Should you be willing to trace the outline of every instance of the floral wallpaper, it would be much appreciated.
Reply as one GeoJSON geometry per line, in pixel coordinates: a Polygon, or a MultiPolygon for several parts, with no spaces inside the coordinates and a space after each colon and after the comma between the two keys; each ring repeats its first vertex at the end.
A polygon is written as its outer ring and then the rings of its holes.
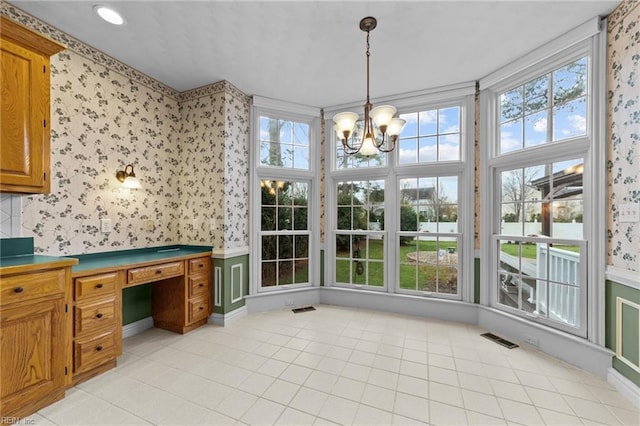
{"type": "Polygon", "coordinates": [[[179,190],[170,162],[177,154],[177,143],[174,130],[178,127],[178,102],[83,57],[69,49],[51,58],[51,194],[23,197],[22,235],[34,237],[36,252],[57,255],[85,253],[160,245],[177,241],[177,218],[173,210],[164,207],[178,198],[179,190]],[[132,164],[143,185],[143,189],[124,189],[115,178],[116,171],[124,169],[125,164],[132,164]],[[107,218],[112,221],[112,232],[100,233],[100,220],[107,218]],[[145,230],[145,221],[152,221],[153,230],[145,230]]]}
{"type": "Polygon", "coordinates": [[[225,81],[225,92],[224,115],[225,120],[224,131],[224,173],[222,191],[224,198],[224,209],[218,211],[225,216],[222,228],[224,241],[223,248],[228,249],[248,247],[249,243],[249,177],[250,173],[249,164],[249,130],[250,98],[225,81]]]}
{"type": "Polygon", "coordinates": [[[640,223],[619,222],[619,204],[640,204],[640,68],[640,1],[623,1],[608,18],[607,63],[608,112],[607,135],[608,203],[611,207],[607,227],[607,264],[627,270],[640,272],[640,252],[638,244],[640,240],[640,223]]]}
{"type": "Polygon", "coordinates": [[[164,85],[8,4],[1,0],[0,13],[66,45],[68,49],[53,57],[51,67],[51,163],[52,185],[50,194],[20,197],[22,202],[22,236],[33,236],[36,252],[57,255],[88,253],[166,245],[176,243],[212,245],[220,249],[248,246],[248,173],[249,97],[226,81],[180,93],[164,85]],[[132,163],[144,188],[132,190],[122,188],[115,178],[115,172],[132,163]],[[100,233],[100,219],[112,219],[111,233],[100,233]]]}

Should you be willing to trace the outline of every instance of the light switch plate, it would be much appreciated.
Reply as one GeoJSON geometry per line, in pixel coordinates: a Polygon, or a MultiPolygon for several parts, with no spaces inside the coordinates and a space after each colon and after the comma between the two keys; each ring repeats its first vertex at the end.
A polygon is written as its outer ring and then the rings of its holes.
{"type": "Polygon", "coordinates": [[[640,222],[640,203],[628,203],[626,204],[619,204],[619,216],[618,221],[622,223],[640,222]]]}
{"type": "Polygon", "coordinates": [[[104,218],[100,220],[101,229],[101,233],[110,233],[112,229],[112,225],[111,220],[112,219],[104,218]]]}

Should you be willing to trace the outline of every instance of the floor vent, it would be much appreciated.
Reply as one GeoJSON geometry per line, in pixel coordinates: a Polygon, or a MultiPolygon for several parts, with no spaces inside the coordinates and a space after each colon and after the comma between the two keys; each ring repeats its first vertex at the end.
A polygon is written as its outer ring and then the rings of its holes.
{"type": "Polygon", "coordinates": [[[307,307],[296,308],[292,309],[292,312],[295,313],[300,313],[310,311],[314,311],[315,309],[315,308],[311,306],[307,306],[307,307]]]}
{"type": "Polygon", "coordinates": [[[485,334],[481,334],[481,336],[486,338],[499,344],[509,349],[511,349],[519,347],[518,345],[511,342],[507,340],[495,335],[491,333],[483,333],[485,334]]]}

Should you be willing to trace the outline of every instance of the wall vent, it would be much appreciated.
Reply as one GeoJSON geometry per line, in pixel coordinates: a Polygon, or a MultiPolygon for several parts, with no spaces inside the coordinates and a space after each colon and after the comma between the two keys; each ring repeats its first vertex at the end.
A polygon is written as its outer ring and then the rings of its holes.
{"type": "Polygon", "coordinates": [[[292,312],[295,313],[300,313],[310,311],[314,311],[315,309],[315,308],[311,306],[307,306],[307,307],[296,308],[292,309],[292,312]]]}
{"type": "Polygon", "coordinates": [[[511,349],[519,347],[519,345],[518,345],[491,333],[484,333],[480,335],[486,338],[499,344],[509,349],[511,349]]]}

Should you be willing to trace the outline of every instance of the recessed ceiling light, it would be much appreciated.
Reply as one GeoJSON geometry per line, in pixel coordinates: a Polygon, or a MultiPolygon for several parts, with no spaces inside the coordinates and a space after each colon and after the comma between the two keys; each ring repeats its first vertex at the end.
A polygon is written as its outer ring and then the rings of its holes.
{"type": "Polygon", "coordinates": [[[101,5],[95,5],[94,8],[95,12],[104,20],[112,24],[116,25],[120,25],[124,24],[124,19],[119,13],[112,9],[108,7],[101,5]]]}

